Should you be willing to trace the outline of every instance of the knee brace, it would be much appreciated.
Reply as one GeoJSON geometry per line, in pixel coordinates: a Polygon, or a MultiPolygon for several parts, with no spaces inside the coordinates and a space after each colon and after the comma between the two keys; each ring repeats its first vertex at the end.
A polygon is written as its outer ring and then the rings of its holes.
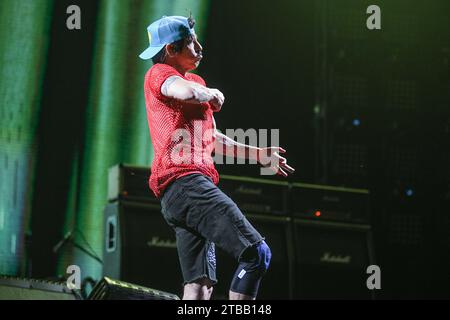
{"type": "Polygon", "coordinates": [[[263,240],[261,243],[253,247],[248,248],[243,254],[239,262],[239,265],[236,271],[231,284],[231,290],[235,292],[247,295],[247,296],[256,297],[259,287],[260,281],[269,268],[271,257],[271,253],[270,249],[266,243],[263,240]]]}

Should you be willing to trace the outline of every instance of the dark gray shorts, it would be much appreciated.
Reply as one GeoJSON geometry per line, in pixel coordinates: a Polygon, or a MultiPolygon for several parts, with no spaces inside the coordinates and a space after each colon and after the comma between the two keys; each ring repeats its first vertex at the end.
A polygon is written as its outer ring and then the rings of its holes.
{"type": "Polygon", "coordinates": [[[202,278],[209,278],[214,284],[217,282],[216,271],[215,244],[219,247],[238,260],[246,249],[259,243],[264,239],[245,217],[234,202],[215,185],[210,178],[200,174],[192,174],[178,179],[167,187],[161,199],[162,213],[166,221],[174,230],[176,235],[178,255],[185,284],[190,283],[202,278]]]}

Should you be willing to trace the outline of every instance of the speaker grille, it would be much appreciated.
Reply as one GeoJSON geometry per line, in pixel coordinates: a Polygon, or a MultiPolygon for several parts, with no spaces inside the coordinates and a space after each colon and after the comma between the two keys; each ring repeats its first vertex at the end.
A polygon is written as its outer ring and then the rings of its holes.
{"type": "Polygon", "coordinates": [[[111,252],[104,250],[105,265],[103,275],[109,277],[114,278],[148,287],[156,288],[177,294],[181,293],[183,280],[181,274],[176,248],[176,241],[174,232],[164,220],[158,205],[150,204],[144,204],[122,201],[123,202],[109,204],[105,212],[105,221],[115,216],[119,222],[116,228],[119,234],[117,238],[116,250],[111,252]]]}
{"type": "Polygon", "coordinates": [[[339,223],[321,222],[295,219],[296,259],[295,272],[296,276],[295,289],[295,298],[300,299],[372,299],[372,293],[366,286],[367,275],[366,271],[368,266],[374,264],[371,240],[371,228],[367,225],[355,225],[339,223]]]}

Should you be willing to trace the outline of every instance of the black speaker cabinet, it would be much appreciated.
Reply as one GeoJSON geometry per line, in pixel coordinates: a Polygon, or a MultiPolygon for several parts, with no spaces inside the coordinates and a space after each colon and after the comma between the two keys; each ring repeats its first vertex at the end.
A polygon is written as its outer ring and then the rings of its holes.
{"type": "Polygon", "coordinates": [[[294,232],[296,240],[295,289],[294,299],[374,299],[374,291],[368,289],[366,283],[369,276],[366,272],[368,266],[374,264],[371,229],[369,225],[363,225],[294,219],[294,232]]]}
{"type": "MultiPolygon", "coordinates": [[[[262,281],[257,299],[267,300],[268,299],[292,299],[293,295],[293,283],[294,251],[293,238],[291,224],[291,218],[284,216],[274,216],[255,214],[246,214],[247,218],[251,223],[260,233],[264,237],[272,252],[272,260],[268,272],[262,281]]],[[[237,266],[237,262],[219,248],[217,248],[217,274],[219,282],[215,288],[213,294],[215,299],[227,299],[231,281],[237,266]]]]}
{"type": "Polygon", "coordinates": [[[105,209],[104,220],[105,225],[104,250],[103,254],[104,260],[103,275],[113,279],[119,279],[126,282],[169,292],[179,295],[182,293],[182,278],[177,255],[175,235],[173,231],[166,223],[160,211],[160,206],[155,204],[120,201],[108,204],[105,209]]]}

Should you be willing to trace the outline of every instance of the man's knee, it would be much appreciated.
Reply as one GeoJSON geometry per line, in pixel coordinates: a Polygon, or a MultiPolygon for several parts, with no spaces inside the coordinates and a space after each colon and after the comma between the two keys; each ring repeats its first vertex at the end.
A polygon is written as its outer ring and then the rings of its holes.
{"type": "Polygon", "coordinates": [[[240,259],[239,264],[232,281],[230,289],[230,292],[244,295],[248,297],[256,298],[261,280],[269,268],[271,257],[271,251],[268,245],[263,241],[255,246],[248,248],[243,254],[240,259]]]}
{"type": "Polygon", "coordinates": [[[269,268],[272,256],[272,254],[270,248],[264,240],[260,245],[257,246],[258,250],[258,255],[260,259],[261,270],[262,269],[265,273],[269,268]]]}
{"type": "Polygon", "coordinates": [[[243,262],[256,271],[258,271],[262,276],[266,273],[269,267],[271,260],[272,254],[270,248],[264,240],[261,243],[253,247],[247,249],[244,253],[242,257],[240,262],[243,262]]]}

